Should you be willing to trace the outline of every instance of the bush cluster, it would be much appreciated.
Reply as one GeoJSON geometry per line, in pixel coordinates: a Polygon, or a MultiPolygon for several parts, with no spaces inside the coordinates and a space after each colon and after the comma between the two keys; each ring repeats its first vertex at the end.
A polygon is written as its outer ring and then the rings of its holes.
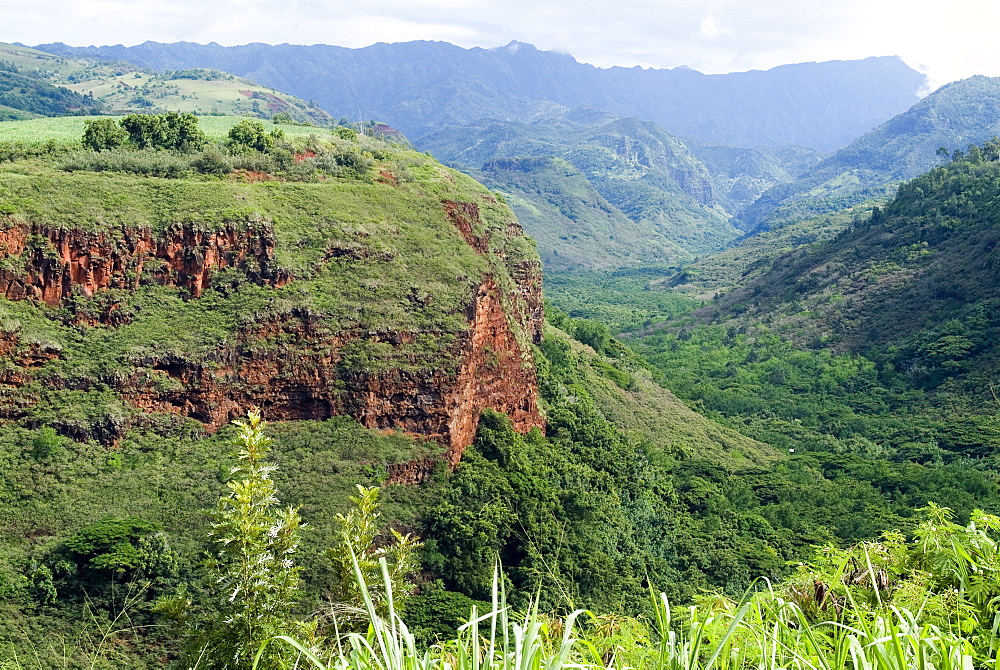
{"type": "Polygon", "coordinates": [[[220,176],[235,172],[261,173],[293,181],[308,181],[324,177],[365,178],[377,161],[384,161],[395,157],[391,149],[367,141],[362,147],[357,131],[339,127],[330,141],[325,142],[311,134],[304,142],[292,143],[278,127],[269,131],[259,120],[245,119],[236,124],[222,143],[210,143],[198,127],[195,115],[171,112],[159,115],[130,114],[119,121],[110,118],[88,120],[82,142],[85,151],[72,156],[63,163],[62,168],[69,171],[81,170],[122,172],[172,178],[196,174],[220,176]]]}
{"type": "Polygon", "coordinates": [[[131,114],[116,122],[114,119],[98,119],[86,121],[82,142],[85,148],[95,151],[112,150],[128,146],[140,149],[168,150],[186,152],[197,151],[207,145],[207,138],[198,126],[197,117],[189,113],[170,112],[163,114],[150,115],[144,114],[131,114]]]}

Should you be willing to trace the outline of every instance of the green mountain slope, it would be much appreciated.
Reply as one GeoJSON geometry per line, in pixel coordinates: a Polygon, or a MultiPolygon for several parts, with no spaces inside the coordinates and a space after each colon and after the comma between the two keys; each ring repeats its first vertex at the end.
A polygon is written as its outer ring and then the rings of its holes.
{"type": "Polygon", "coordinates": [[[996,215],[1000,208],[1000,166],[995,145],[989,144],[983,151],[979,150],[906,183],[892,202],[824,244],[798,250],[776,261],[770,271],[723,298],[707,312],[718,318],[752,308],[758,314],[770,314],[799,339],[819,338],[840,350],[872,352],[922,384],[958,383],[963,378],[973,396],[988,399],[990,379],[997,369],[995,303],[1000,297],[1000,286],[996,281],[998,228],[996,215]]]}
{"type": "Polygon", "coordinates": [[[602,112],[584,109],[568,114],[549,115],[530,124],[490,122],[475,126],[449,128],[424,138],[419,144],[450,163],[474,169],[498,189],[511,195],[511,200],[530,233],[538,239],[543,256],[556,262],[555,269],[578,267],[597,268],[636,263],[670,264],[692,254],[718,248],[737,235],[717,198],[711,174],[680,140],[651,123],[630,119],[616,119],[602,112]],[[519,210],[519,201],[531,204],[519,210]]]}
{"type": "Polygon", "coordinates": [[[55,116],[71,114],[92,114],[101,111],[103,104],[89,95],[82,94],[62,86],[55,86],[36,77],[24,74],[17,66],[10,62],[2,60],[4,53],[0,49],[0,106],[21,112],[7,112],[7,118],[30,118],[34,116],[55,116]]]}
{"type": "Polygon", "coordinates": [[[614,267],[654,262],[673,263],[689,257],[689,252],[656,231],[635,222],[607,201],[580,170],[565,160],[554,157],[495,158],[486,162],[479,171],[469,171],[492,187],[502,191],[521,222],[537,242],[544,265],[549,270],[614,267]]]}
{"type": "MultiPolygon", "coordinates": [[[[124,63],[82,58],[66,58],[20,46],[0,43],[0,59],[35,78],[47,92],[55,88],[73,99],[88,102],[90,108],[100,108],[107,113],[118,114],[133,112],[154,113],[169,111],[187,112],[202,115],[245,115],[269,119],[279,114],[291,121],[333,125],[333,119],[325,111],[294,97],[227,73],[208,69],[193,69],[161,72],[124,63]]],[[[75,102],[74,109],[82,107],[82,102],[75,102]]],[[[0,95],[0,104],[9,104],[0,95]]],[[[0,91],[5,86],[0,78],[0,91]]]]}
{"type": "Polygon", "coordinates": [[[797,181],[772,187],[741,214],[740,228],[753,232],[776,227],[811,214],[827,213],[874,198],[884,198],[898,182],[911,178],[942,162],[937,149],[944,147],[950,150],[963,149],[971,143],[981,144],[1000,133],[1000,78],[974,77],[949,84],[931,94],[908,110],[862,136],[804,173],[797,181]]]}
{"type": "Polygon", "coordinates": [[[786,254],[798,248],[823,242],[837,236],[860,218],[867,215],[876,205],[872,203],[846,208],[832,213],[793,221],[773,230],[764,231],[744,238],[728,248],[684,265],[682,269],[662,278],[654,278],[646,287],[656,290],[669,290],[707,300],[718,294],[740,287],[770,270],[774,263],[786,254]]]}

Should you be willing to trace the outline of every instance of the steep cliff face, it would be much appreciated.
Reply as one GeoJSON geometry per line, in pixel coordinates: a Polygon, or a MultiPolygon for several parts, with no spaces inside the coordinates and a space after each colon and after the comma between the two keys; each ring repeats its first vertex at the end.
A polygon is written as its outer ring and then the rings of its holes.
{"type": "Polygon", "coordinates": [[[175,225],[157,237],[149,228],[131,229],[126,227],[94,235],[79,230],[53,229],[42,225],[19,222],[8,218],[6,230],[0,230],[0,257],[22,257],[24,264],[23,269],[0,269],[0,291],[5,297],[15,300],[29,298],[57,307],[76,290],[88,297],[107,288],[135,289],[142,282],[179,286],[187,289],[193,297],[200,297],[209,282],[211,270],[226,267],[239,267],[257,281],[274,286],[284,285],[289,279],[288,273],[275,265],[273,229],[270,224],[233,225],[211,232],[197,230],[191,225],[175,225]]]}
{"type": "MultiPolygon", "coordinates": [[[[337,332],[315,315],[299,310],[280,320],[259,324],[242,332],[236,344],[221,349],[202,362],[155,356],[138,362],[132,374],[117,385],[124,398],[141,410],[188,415],[215,429],[244,413],[248,406],[259,405],[271,420],[320,420],[345,413],[372,429],[394,429],[436,440],[446,447],[448,463],[456,465],[464,449],[472,442],[480,414],[487,407],[509,415],[519,431],[545,425],[538,406],[537,381],[530,351],[523,347],[502,304],[501,292],[492,277],[482,283],[469,310],[469,326],[448,348],[443,359],[450,369],[427,367],[405,350],[415,339],[413,334],[337,332]],[[379,345],[398,350],[403,360],[374,370],[354,369],[345,352],[379,345]],[[269,339],[285,342],[284,348],[259,347],[269,339]]],[[[536,334],[542,322],[533,320],[519,325],[536,334]]]]}
{"type": "MultiPolygon", "coordinates": [[[[541,275],[537,256],[509,211],[481,188],[470,194],[465,180],[453,197],[413,193],[413,208],[427,213],[419,224],[405,219],[406,196],[384,195],[400,186],[366,185],[361,208],[384,229],[364,228],[347,212],[307,210],[315,228],[283,229],[288,211],[261,211],[209,225],[178,220],[163,226],[53,226],[37,216],[7,215],[0,225],[0,294],[8,300],[33,305],[46,321],[61,323],[66,335],[49,346],[33,342],[30,324],[22,329],[23,308],[13,325],[0,324],[0,358],[5,364],[0,384],[14,401],[0,419],[32,421],[32,399],[21,392],[30,386],[57,389],[110,389],[138,413],[194,417],[212,432],[257,404],[270,420],[320,420],[345,413],[372,429],[392,429],[440,442],[452,467],[474,438],[478,418],[487,407],[509,415],[521,432],[543,424],[530,345],[540,338],[542,322],[541,275]],[[84,374],[73,367],[82,350],[95,351],[100,340],[108,358],[84,374]],[[212,284],[222,270],[229,273],[221,286],[212,284]],[[189,337],[198,339],[198,347],[183,344],[189,337]],[[371,210],[386,198],[385,211],[371,210]]],[[[285,198],[322,193],[319,187],[267,186],[285,198]]],[[[246,200],[260,184],[228,185],[237,200],[246,200]]],[[[400,481],[419,481],[431,468],[426,464],[396,478],[400,481]]],[[[114,442],[118,435],[102,431],[103,440],[114,442]]]]}

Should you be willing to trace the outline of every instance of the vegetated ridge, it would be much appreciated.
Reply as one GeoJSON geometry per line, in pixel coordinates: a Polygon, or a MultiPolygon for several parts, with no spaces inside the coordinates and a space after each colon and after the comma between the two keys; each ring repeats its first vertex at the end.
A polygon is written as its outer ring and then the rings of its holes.
{"type": "Polygon", "coordinates": [[[710,319],[771,319],[800,342],[820,341],[836,350],[862,352],[907,375],[917,386],[932,389],[944,384],[987,402],[992,399],[989,391],[997,365],[995,304],[1000,297],[995,279],[998,239],[997,214],[1000,209],[1000,152],[995,140],[964,153],[958,151],[950,162],[904,184],[890,203],[858,219],[832,240],[794,251],[776,260],[770,270],[700,311],[710,319]]]}
{"type": "Polygon", "coordinates": [[[374,175],[309,183],[266,180],[249,172],[224,180],[188,177],[176,179],[83,170],[68,173],[42,165],[4,170],[0,178],[3,230],[4,335],[6,420],[32,423],[69,395],[94,394],[120,398],[121,408],[88,425],[57,417],[52,425],[64,435],[114,444],[144,414],[174,414],[197,419],[214,430],[256,403],[266,408],[273,419],[322,419],[345,413],[372,428],[397,429],[441,441],[453,463],[473,438],[479,413],[487,406],[511,415],[522,431],[544,422],[537,406],[530,344],[541,335],[541,276],[536,254],[508,209],[471,180],[411,151],[383,148],[373,143],[383,162],[374,175]]]}
{"type": "Polygon", "coordinates": [[[736,224],[751,234],[815,215],[830,213],[874,198],[884,200],[892,196],[896,184],[916,176],[939,164],[958,148],[963,150],[970,144],[982,144],[1000,133],[1000,78],[976,76],[945,85],[905,111],[866,133],[807,170],[795,181],[774,186],[741,213],[736,224]],[[937,152],[943,146],[948,153],[943,157],[937,152]]]}
{"type": "Polygon", "coordinates": [[[83,94],[61,86],[56,86],[35,76],[33,72],[27,72],[18,67],[17,58],[11,59],[11,54],[8,50],[0,48],[0,121],[24,119],[42,116],[56,116],[72,114],[91,114],[101,112],[104,106],[92,96],[83,94]]]}
{"type": "MultiPolygon", "coordinates": [[[[80,95],[85,104],[75,101],[77,113],[97,113],[123,114],[133,112],[158,113],[169,111],[189,112],[201,115],[243,115],[269,119],[276,117],[288,121],[329,126],[334,120],[322,109],[297,98],[225,72],[201,68],[172,71],[161,71],[136,66],[130,63],[79,57],[63,57],[16,45],[0,43],[0,61],[6,62],[24,76],[30,76],[35,86],[62,91],[64,96],[80,95]]],[[[73,108],[68,111],[58,111],[44,115],[72,113],[73,108]]]]}

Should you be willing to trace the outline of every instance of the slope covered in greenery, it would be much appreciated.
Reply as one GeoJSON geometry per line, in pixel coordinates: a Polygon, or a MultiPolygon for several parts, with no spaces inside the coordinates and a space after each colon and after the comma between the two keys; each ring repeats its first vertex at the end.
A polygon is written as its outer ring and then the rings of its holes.
{"type": "Polygon", "coordinates": [[[562,158],[544,156],[494,159],[485,163],[480,170],[467,170],[482,181],[502,192],[519,219],[538,244],[543,263],[548,270],[615,267],[653,261],[674,262],[690,257],[690,252],[660,232],[635,222],[606,200],[582,171],[562,158]]]}
{"type": "Polygon", "coordinates": [[[839,235],[777,257],[771,266],[701,309],[635,333],[628,341],[654,368],[658,380],[695,409],[765,443],[787,449],[793,462],[805,463],[841,487],[841,501],[828,500],[829,514],[828,524],[859,539],[879,527],[904,527],[914,508],[932,500],[967,513],[974,505],[996,510],[997,455],[1000,427],[992,384],[997,371],[993,308],[997,286],[991,261],[997,235],[998,167],[995,143],[908,182],[889,205],[854,219],[839,235]]]}
{"type": "MultiPolygon", "coordinates": [[[[329,126],[334,120],[323,110],[302,100],[225,72],[200,68],[172,71],[158,71],[125,63],[74,57],[66,58],[20,46],[0,43],[0,60],[24,75],[30,76],[42,99],[48,99],[47,106],[52,108],[56,90],[63,99],[61,110],[44,111],[30,110],[48,116],[70,113],[96,113],[100,111],[116,114],[132,112],[159,113],[170,111],[186,112],[201,115],[245,115],[268,119],[278,116],[282,120],[329,126]]],[[[4,97],[0,95],[0,104],[9,104],[4,97]]],[[[0,81],[0,91],[6,85],[0,81]]]]}
{"type": "Polygon", "coordinates": [[[91,96],[82,94],[61,86],[55,86],[41,79],[23,74],[17,66],[0,58],[0,106],[18,111],[8,111],[4,120],[8,120],[38,116],[56,116],[72,114],[80,115],[98,113],[104,105],[91,96]]]}
{"type": "Polygon", "coordinates": [[[685,264],[680,270],[651,280],[647,287],[653,290],[669,289],[673,292],[692,295],[704,300],[740,287],[770,270],[774,263],[795,249],[824,242],[836,236],[872,211],[873,207],[884,204],[887,197],[827,214],[793,221],[783,226],[744,237],[727,248],[685,264]]]}
{"type": "Polygon", "coordinates": [[[976,387],[994,370],[992,304],[998,298],[993,259],[997,236],[996,215],[1000,194],[1000,167],[993,142],[905,184],[893,201],[823,245],[795,252],[777,261],[771,271],[726,297],[718,304],[718,315],[738,313],[752,302],[758,312],[770,313],[799,338],[818,338],[844,351],[883,352],[897,369],[933,385],[961,375],[973,374],[976,387]]]}
{"type": "Polygon", "coordinates": [[[897,116],[868,132],[805,172],[797,181],[772,187],[741,215],[740,228],[754,232],[764,229],[775,228],[813,213],[822,214],[889,194],[900,181],[914,177],[946,160],[956,150],[963,150],[970,144],[981,144],[1000,134],[1000,79],[981,76],[973,77],[945,85],[897,116]],[[943,158],[937,151],[943,147],[947,150],[943,158]]]}

